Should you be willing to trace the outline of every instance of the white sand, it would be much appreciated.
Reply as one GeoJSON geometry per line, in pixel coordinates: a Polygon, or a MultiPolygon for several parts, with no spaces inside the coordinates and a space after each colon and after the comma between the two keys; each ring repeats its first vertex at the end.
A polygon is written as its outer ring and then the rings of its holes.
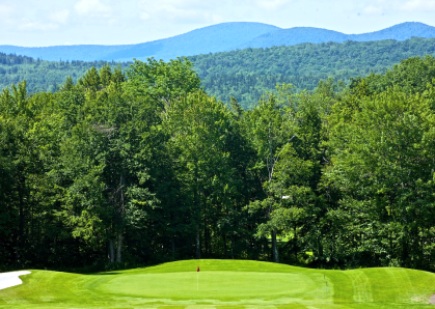
{"type": "Polygon", "coordinates": [[[0,273],[0,290],[3,289],[22,284],[22,280],[18,277],[20,276],[30,274],[30,271],[16,271],[12,272],[0,273]]]}

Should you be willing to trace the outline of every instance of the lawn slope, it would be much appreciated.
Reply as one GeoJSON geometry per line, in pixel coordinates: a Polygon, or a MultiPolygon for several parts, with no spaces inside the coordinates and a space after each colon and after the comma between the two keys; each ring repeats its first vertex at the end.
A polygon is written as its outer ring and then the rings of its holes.
{"type": "Polygon", "coordinates": [[[435,275],[430,273],[400,268],[379,268],[344,271],[318,270],[300,268],[279,264],[249,261],[217,260],[191,260],[164,264],[153,267],[87,275],[35,270],[30,275],[24,276],[22,285],[0,291],[0,308],[190,308],[329,308],[333,309],[352,308],[435,308],[428,304],[431,295],[435,294],[435,275]],[[202,271],[195,271],[198,265],[202,271]]]}

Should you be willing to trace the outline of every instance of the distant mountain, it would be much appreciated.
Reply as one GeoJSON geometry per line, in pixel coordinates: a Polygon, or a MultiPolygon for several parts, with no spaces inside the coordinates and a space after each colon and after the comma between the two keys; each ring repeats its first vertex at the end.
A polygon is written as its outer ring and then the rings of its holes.
{"type": "Polygon", "coordinates": [[[62,46],[40,47],[21,47],[6,45],[0,46],[0,52],[8,54],[13,54],[31,57],[35,59],[54,61],[79,60],[82,61],[94,61],[106,59],[108,55],[128,48],[128,45],[109,46],[99,45],[82,45],[62,46]]]}
{"type": "Polygon", "coordinates": [[[384,40],[390,39],[400,41],[406,40],[413,37],[428,38],[435,38],[435,28],[422,23],[412,22],[406,22],[375,32],[360,34],[346,34],[339,32],[317,28],[303,27],[299,27],[287,29],[282,29],[272,32],[264,34],[244,44],[243,47],[266,48],[276,46],[291,46],[303,43],[323,43],[330,42],[339,43],[347,41],[353,41],[364,42],[384,40]]]}
{"type": "Polygon", "coordinates": [[[435,27],[430,26],[422,23],[414,22],[408,22],[400,24],[378,31],[364,34],[354,35],[349,35],[349,40],[364,42],[362,41],[376,41],[380,40],[393,39],[399,41],[403,41],[413,37],[428,38],[435,38],[435,27]]]}
{"type": "Polygon", "coordinates": [[[282,29],[259,36],[241,46],[248,48],[265,48],[277,46],[291,46],[304,43],[322,43],[331,42],[340,43],[348,40],[348,35],[338,32],[324,29],[307,27],[295,27],[297,28],[282,29]]]}
{"type": "Polygon", "coordinates": [[[6,45],[0,45],[0,52],[19,55],[28,56],[37,59],[48,60],[52,61],[67,60],[96,61],[100,60],[111,61],[130,61],[134,58],[144,60],[151,57],[167,60],[176,58],[182,56],[187,56],[217,52],[234,50],[239,48],[240,42],[249,41],[263,34],[279,30],[280,28],[270,25],[260,23],[236,22],[234,23],[224,23],[199,29],[183,34],[169,38],[145,43],[128,45],[83,45],[40,47],[21,47],[6,45]]]}
{"type": "Polygon", "coordinates": [[[224,23],[199,29],[173,37],[140,44],[103,46],[104,45],[85,45],[42,47],[35,48],[0,45],[0,52],[11,54],[23,55],[39,59],[56,61],[61,60],[72,60],[93,61],[97,60],[114,61],[130,61],[134,58],[143,60],[152,57],[167,60],[182,56],[189,56],[249,48],[267,48],[277,46],[290,46],[305,43],[319,43],[332,42],[339,43],[347,41],[375,41],[389,39],[401,41],[414,37],[429,38],[435,38],[435,27],[415,22],[402,23],[386,29],[374,32],[361,34],[348,34],[319,28],[301,27],[283,29],[270,25],[260,23],[240,22],[224,23]]]}
{"type": "Polygon", "coordinates": [[[106,55],[102,60],[120,60],[129,61],[133,58],[144,58],[153,57],[157,59],[170,59],[182,56],[188,56],[218,52],[221,52],[239,49],[241,45],[240,42],[244,42],[249,41],[264,34],[279,30],[280,28],[266,24],[256,23],[238,22],[240,23],[224,23],[199,29],[180,35],[170,38],[142,44],[133,45],[128,48],[106,55]]]}

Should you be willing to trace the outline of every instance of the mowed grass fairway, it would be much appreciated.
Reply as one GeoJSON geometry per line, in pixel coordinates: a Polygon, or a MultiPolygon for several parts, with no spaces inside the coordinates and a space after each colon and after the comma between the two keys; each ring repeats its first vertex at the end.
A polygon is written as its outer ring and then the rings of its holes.
{"type": "Polygon", "coordinates": [[[305,308],[309,309],[376,308],[435,308],[429,304],[429,299],[435,292],[435,274],[420,271],[398,268],[378,268],[341,271],[307,269],[272,263],[234,260],[191,260],[164,264],[154,267],[86,275],[47,271],[33,270],[30,275],[22,276],[23,284],[0,291],[0,308],[154,308],[159,309],[168,308],[220,308],[305,308]],[[195,272],[199,264],[201,271],[195,272]]]}

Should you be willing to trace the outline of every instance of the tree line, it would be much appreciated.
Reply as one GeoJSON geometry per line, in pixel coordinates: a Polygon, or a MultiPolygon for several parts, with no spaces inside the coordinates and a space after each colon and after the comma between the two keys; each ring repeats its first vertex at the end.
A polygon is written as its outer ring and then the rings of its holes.
{"type": "MultiPolygon", "coordinates": [[[[208,94],[228,103],[234,97],[243,108],[253,108],[264,93],[274,91],[276,84],[289,83],[295,86],[297,90],[312,90],[316,88],[319,81],[329,78],[342,81],[347,84],[350,79],[374,73],[384,73],[395,64],[410,57],[429,55],[435,56],[435,39],[414,38],[404,41],[389,40],[368,42],[354,42],[313,44],[307,43],[294,46],[280,46],[269,48],[251,48],[234,51],[194,56],[188,58],[192,63],[201,80],[201,85],[208,94]]],[[[53,62],[21,56],[0,54],[0,90],[23,80],[27,80],[27,89],[30,94],[42,91],[54,92],[58,90],[68,75],[75,82],[92,67],[99,69],[105,65],[125,70],[132,63],[121,63],[98,61],[93,62],[77,61],[63,61],[53,62]]]]}
{"type": "Polygon", "coordinates": [[[350,41],[342,43],[301,44],[293,46],[278,46],[270,48],[250,48],[236,51],[194,56],[189,58],[192,62],[201,79],[203,85],[208,94],[226,102],[233,96],[245,108],[251,108],[255,106],[263,94],[268,91],[275,91],[275,84],[290,83],[298,90],[314,90],[320,81],[330,78],[347,83],[353,78],[364,76],[374,73],[384,73],[394,65],[410,57],[430,55],[435,56],[435,39],[412,38],[404,41],[389,40],[366,42],[356,42],[350,41]]]}
{"type": "Polygon", "coordinates": [[[435,130],[435,57],[409,58],[387,72],[353,79],[346,88],[330,79],[320,81],[314,91],[298,91],[290,84],[280,84],[273,93],[265,93],[254,108],[246,111],[234,98],[227,105],[203,92],[200,79],[188,60],[134,62],[126,71],[108,66],[88,70],[76,83],[69,77],[57,91],[29,94],[24,81],[0,93],[0,268],[26,267],[64,269],[118,267],[142,265],[180,259],[207,258],[257,259],[320,267],[399,266],[435,270],[435,130]]]}
{"type": "Polygon", "coordinates": [[[25,56],[10,54],[0,53],[0,89],[2,90],[20,82],[26,79],[27,85],[27,93],[32,94],[39,92],[57,92],[67,77],[71,77],[75,83],[92,67],[99,69],[107,65],[116,68],[126,69],[131,63],[121,63],[102,61],[48,61],[25,56]]]}

